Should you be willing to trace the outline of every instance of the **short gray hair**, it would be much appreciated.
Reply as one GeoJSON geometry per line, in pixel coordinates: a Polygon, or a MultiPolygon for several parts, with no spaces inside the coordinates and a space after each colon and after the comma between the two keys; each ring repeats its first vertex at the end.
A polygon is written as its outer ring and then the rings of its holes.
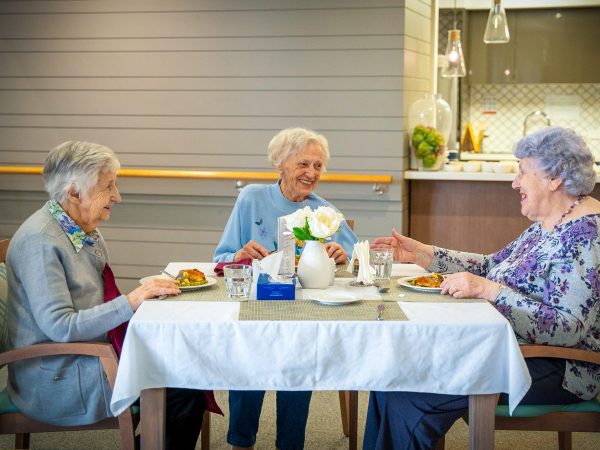
{"type": "Polygon", "coordinates": [[[111,149],[103,145],[81,141],[68,141],[59,145],[50,151],[44,164],[43,175],[47,191],[51,199],[60,203],[66,200],[69,188],[73,185],[78,192],[87,195],[98,182],[99,174],[108,171],[116,173],[120,167],[120,163],[111,149]]]}
{"type": "Polygon", "coordinates": [[[268,158],[272,165],[276,167],[283,163],[289,156],[304,149],[308,145],[313,142],[319,145],[323,154],[323,167],[324,169],[330,158],[330,154],[327,139],[323,136],[311,130],[302,128],[289,128],[281,131],[270,141],[267,152],[268,158]]]}
{"type": "Polygon", "coordinates": [[[517,143],[513,154],[520,159],[530,157],[535,160],[539,168],[552,178],[558,178],[562,179],[565,192],[573,196],[589,194],[594,189],[596,178],[594,170],[594,156],[583,139],[572,130],[560,127],[548,127],[526,136],[517,143]]]}

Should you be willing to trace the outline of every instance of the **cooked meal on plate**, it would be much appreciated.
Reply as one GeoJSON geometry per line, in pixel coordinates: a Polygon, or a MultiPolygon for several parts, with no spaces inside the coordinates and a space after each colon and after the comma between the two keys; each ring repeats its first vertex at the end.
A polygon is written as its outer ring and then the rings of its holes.
{"type": "Polygon", "coordinates": [[[195,269],[183,269],[185,270],[180,270],[176,278],[179,282],[179,285],[182,287],[199,286],[207,283],[205,275],[202,271],[195,269]]]}
{"type": "Polygon", "coordinates": [[[443,276],[435,272],[430,275],[422,276],[406,281],[413,286],[423,287],[434,288],[440,288],[442,282],[443,282],[444,278],[443,276]]]}

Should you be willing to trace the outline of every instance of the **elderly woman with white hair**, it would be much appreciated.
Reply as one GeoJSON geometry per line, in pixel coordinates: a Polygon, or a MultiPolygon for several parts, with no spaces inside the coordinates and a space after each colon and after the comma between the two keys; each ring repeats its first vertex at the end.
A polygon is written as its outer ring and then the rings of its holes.
{"type": "MultiPolygon", "coordinates": [[[[279,172],[280,178],[276,183],[268,185],[249,185],[241,191],[214,255],[214,262],[239,261],[245,259],[261,259],[274,250],[278,239],[278,217],[288,215],[306,206],[312,209],[323,206],[335,207],[313,192],[330,157],[328,143],[324,136],[303,128],[291,128],[280,131],[268,144],[268,159],[279,172]]],[[[276,447],[281,450],[303,449],[311,392],[279,391],[277,395],[277,428],[276,447]]],[[[264,391],[229,391],[230,416],[228,443],[235,448],[254,448],[264,395],[264,391]]],[[[357,239],[344,220],[339,230],[325,246],[329,256],[339,263],[346,262],[357,239]]]]}
{"type": "MultiPolygon", "coordinates": [[[[519,171],[511,186],[520,195],[521,213],[534,223],[515,240],[495,254],[483,255],[458,252],[427,245],[393,232],[391,237],[379,238],[372,244],[376,247],[392,247],[398,260],[415,263],[431,271],[452,273],[442,282],[442,293],[458,298],[482,298],[494,305],[508,320],[521,343],[554,345],[600,352],[600,202],[590,196],[595,184],[594,158],[583,140],[571,130],[558,127],[549,127],[527,136],[517,143],[514,153],[520,159],[519,171]]],[[[468,396],[404,392],[371,392],[363,449],[432,449],[457,419],[465,414],[468,407],[468,396]]],[[[592,399],[600,393],[600,366],[559,359],[529,357],[526,361],[533,383],[520,404],[570,404],[592,399]]],[[[506,394],[501,394],[499,403],[507,404],[506,394]]]]}
{"type": "MultiPolygon", "coordinates": [[[[125,296],[120,294],[109,266],[106,244],[97,227],[100,222],[109,220],[113,206],[122,201],[115,181],[120,164],[112,150],[104,146],[86,142],[65,142],[52,150],[46,160],[43,173],[50,200],[24,222],[11,239],[7,256],[8,294],[8,328],[10,347],[17,348],[45,342],[110,341],[119,354],[126,329],[126,323],[145,300],[163,295],[176,295],[180,293],[177,283],[171,280],[153,280],[143,284],[125,296]]],[[[20,411],[38,420],[59,425],[78,425],[94,423],[112,415],[109,409],[111,390],[98,358],[83,356],[54,356],[31,359],[8,365],[8,395],[20,411]]],[[[194,449],[199,433],[205,408],[211,404],[212,393],[185,389],[167,389],[167,449],[194,449]]]]}

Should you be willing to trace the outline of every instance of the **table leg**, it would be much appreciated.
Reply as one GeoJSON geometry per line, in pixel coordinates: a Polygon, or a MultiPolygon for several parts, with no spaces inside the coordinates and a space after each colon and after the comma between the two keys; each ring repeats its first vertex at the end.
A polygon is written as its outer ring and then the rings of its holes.
{"type": "Polygon", "coordinates": [[[165,442],[165,419],[166,415],[165,411],[166,401],[165,388],[155,388],[151,389],[144,389],[141,393],[140,409],[141,435],[141,444],[142,450],[164,450],[165,442]]]}
{"type": "Polygon", "coordinates": [[[495,412],[499,394],[491,394],[487,395],[469,395],[469,450],[492,450],[494,445],[495,412]]]}
{"type": "Polygon", "coordinates": [[[349,450],[357,450],[358,445],[357,441],[358,421],[358,391],[348,391],[348,420],[349,442],[349,450]]]}

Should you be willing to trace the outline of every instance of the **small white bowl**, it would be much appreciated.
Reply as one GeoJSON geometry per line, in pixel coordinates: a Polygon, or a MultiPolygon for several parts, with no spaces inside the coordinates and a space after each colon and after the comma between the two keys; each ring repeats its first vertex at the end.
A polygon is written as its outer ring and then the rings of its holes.
{"type": "Polygon", "coordinates": [[[499,162],[494,168],[494,172],[497,173],[512,173],[513,171],[513,164],[509,162],[508,163],[504,162],[499,162]]]}
{"type": "Polygon", "coordinates": [[[462,163],[458,162],[451,162],[444,165],[444,171],[451,172],[458,172],[462,171],[462,163]]]}
{"type": "Polygon", "coordinates": [[[463,163],[463,171],[466,172],[480,172],[481,170],[481,163],[476,161],[470,161],[463,163]]]}
{"type": "Polygon", "coordinates": [[[481,168],[482,172],[490,173],[494,172],[494,169],[497,164],[498,163],[485,161],[486,162],[482,162],[482,164],[481,168]]]}

